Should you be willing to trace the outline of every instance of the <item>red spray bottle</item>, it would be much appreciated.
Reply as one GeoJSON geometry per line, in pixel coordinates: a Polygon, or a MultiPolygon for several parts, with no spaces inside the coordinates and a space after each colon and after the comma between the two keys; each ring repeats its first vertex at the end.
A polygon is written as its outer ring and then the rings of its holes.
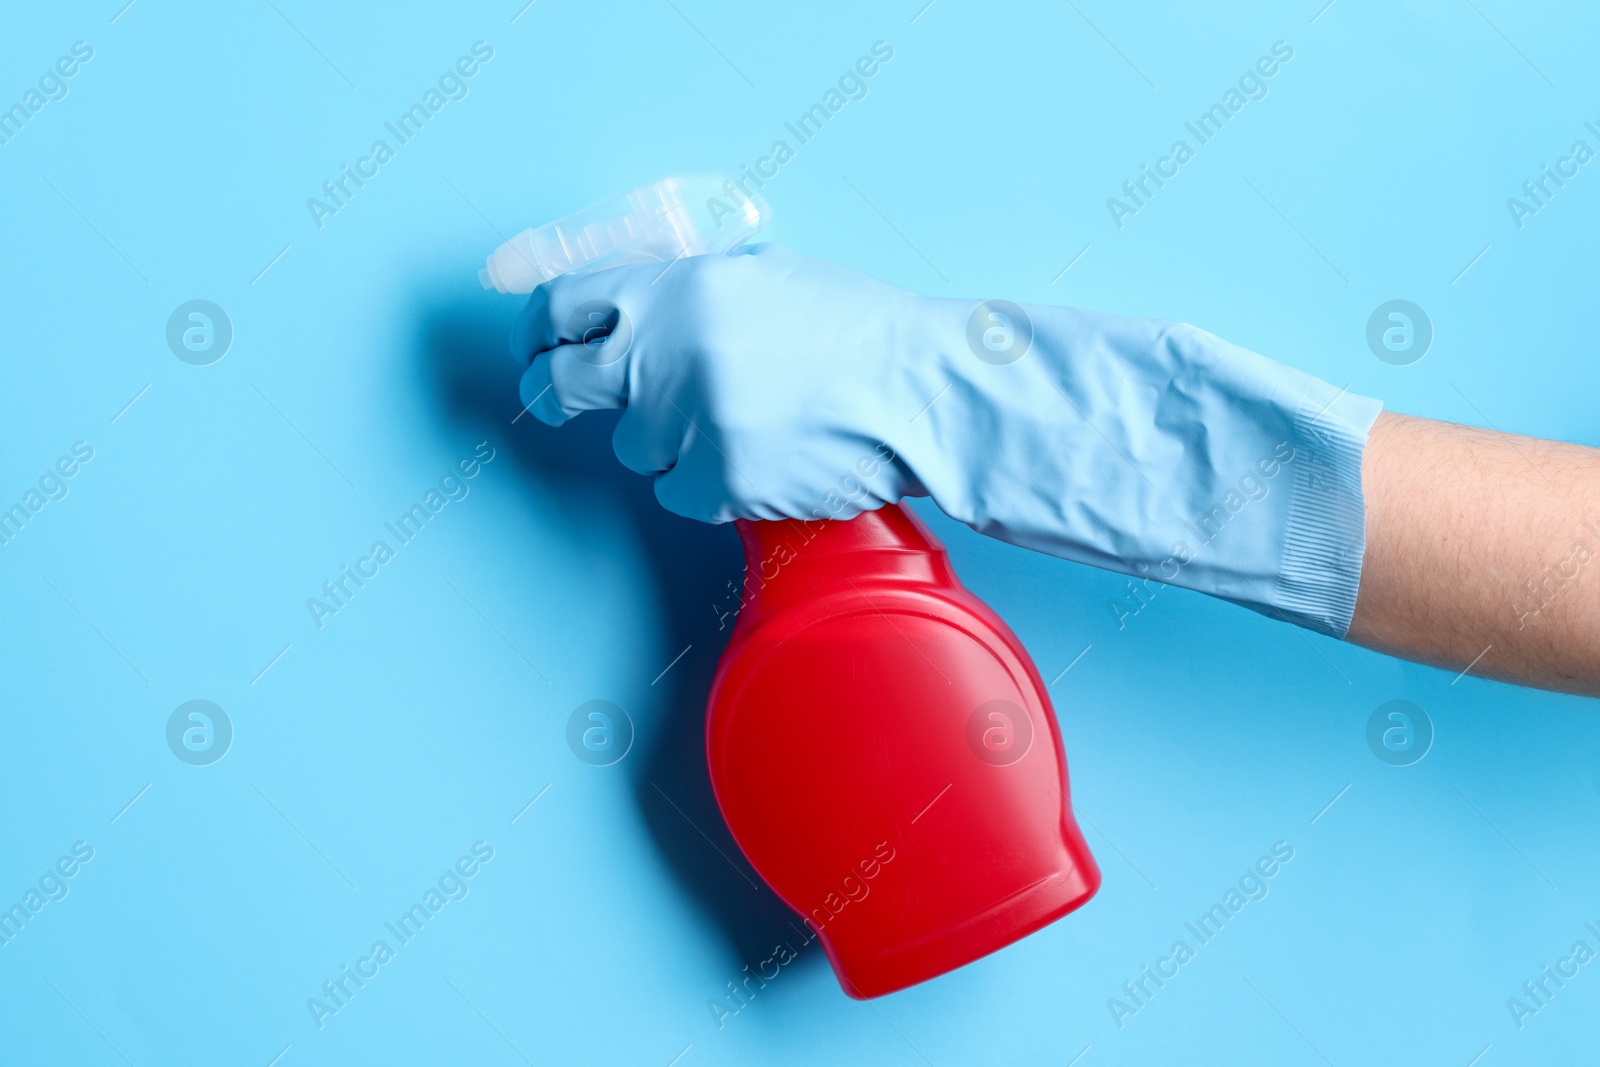
{"type": "Polygon", "coordinates": [[[857,999],[883,995],[947,972],[1019,939],[1086,903],[1100,885],[1100,874],[1072,814],[1064,753],[1047,691],[1024,647],[994,612],[960,585],[941,544],[908,509],[894,504],[847,521],[739,521],[747,568],[741,610],[713,682],[707,716],[707,758],[718,804],[735,838],[754,868],[820,939],[844,990],[857,999]]]}

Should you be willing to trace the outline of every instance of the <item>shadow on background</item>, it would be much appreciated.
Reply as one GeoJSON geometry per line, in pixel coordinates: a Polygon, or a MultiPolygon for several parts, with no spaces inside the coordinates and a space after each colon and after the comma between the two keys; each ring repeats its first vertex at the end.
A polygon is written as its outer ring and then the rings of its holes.
{"type": "MultiPolygon", "coordinates": [[[[508,426],[520,409],[517,386],[520,370],[508,356],[506,328],[484,316],[481,304],[460,304],[429,308],[421,316],[425,381],[430,381],[446,419],[482,432],[498,445],[502,440],[520,477],[545,486],[547,499],[574,485],[603,486],[624,501],[647,554],[670,656],[692,643],[693,648],[659,683],[664,715],[648,732],[649,748],[626,757],[635,800],[659,852],[708,920],[719,928],[738,960],[732,970],[767,959],[779,940],[800,948],[801,921],[757,876],[736,845],[716,805],[708,775],[704,738],[705,708],[716,660],[732,628],[732,616],[720,633],[711,604],[721,602],[731,578],[737,590],[743,560],[732,526],[709,526],[671,514],[657,503],[650,480],[628,471],[615,459],[610,438],[619,413],[589,412],[554,430],[528,414],[508,426]]],[[[540,566],[530,555],[529,570],[540,566]]]]}

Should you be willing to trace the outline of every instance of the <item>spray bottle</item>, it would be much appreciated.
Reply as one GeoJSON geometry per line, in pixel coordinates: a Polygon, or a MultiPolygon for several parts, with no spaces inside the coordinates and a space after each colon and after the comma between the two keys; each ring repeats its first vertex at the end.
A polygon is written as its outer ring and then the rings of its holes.
{"type": "MultiPolygon", "coordinates": [[[[1100,885],[1100,873],[1073,816],[1062,740],[1046,687],[1023,645],[995,613],[959,583],[941,544],[912,511],[896,503],[848,520],[736,521],[747,563],[740,612],[713,679],[707,714],[707,762],[719,809],[750,864],[819,939],[846,994],[861,999],[887,994],[955,969],[1028,935],[1086,903],[1100,885]]],[[[511,239],[493,253],[479,278],[502,292],[526,292],[560,273],[733,250],[763,227],[770,214],[760,199],[729,194],[732,184],[712,175],[666,179],[511,239]]]]}

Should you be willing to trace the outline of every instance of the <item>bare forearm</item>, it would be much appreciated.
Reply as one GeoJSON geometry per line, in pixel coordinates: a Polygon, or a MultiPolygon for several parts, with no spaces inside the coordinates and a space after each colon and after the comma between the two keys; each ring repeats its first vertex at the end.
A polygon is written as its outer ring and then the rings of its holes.
{"type": "Polygon", "coordinates": [[[1543,688],[1600,696],[1600,450],[1385,413],[1372,428],[1361,473],[1367,505],[1367,544],[1358,599],[1348,637],[1354,643],[1408,659],[1543,688]]]}

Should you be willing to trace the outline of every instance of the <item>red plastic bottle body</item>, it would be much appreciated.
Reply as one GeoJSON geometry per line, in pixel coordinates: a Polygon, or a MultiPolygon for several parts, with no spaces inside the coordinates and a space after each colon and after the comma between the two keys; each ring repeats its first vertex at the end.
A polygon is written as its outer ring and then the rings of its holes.
{"type": "Polygon", "coordinates": [[[952,970],[1025,936],[1084,904],[1099,887],[1100,873],[1071,814],[1065,756],[1047,692],[1026,650],[1001,620],[957,581],[942,546],[911,512],[893,505],[846,522],[739,522],[748,568],[741,610],[711,689],[707,727],[709,772],[721,812],[750,863],[818,936],[846,993],[859,998],[883,995],[952,970]]]}

